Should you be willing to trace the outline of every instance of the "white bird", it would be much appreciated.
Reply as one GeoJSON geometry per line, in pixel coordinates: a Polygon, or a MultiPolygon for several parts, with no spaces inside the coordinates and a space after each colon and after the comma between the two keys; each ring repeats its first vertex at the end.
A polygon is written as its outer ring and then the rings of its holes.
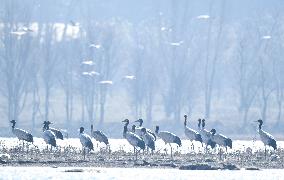
{"type": "Polygon", "coordinates": [[[199,19],[209,19],[211,17],[208,15],[200,15],[195,18],[199,19]]]}
{"type": "Polygon", "coordinates": [[[57,129],[49,127],[50,124],[53,124],[49,121],[45,121],[46,124],[48,125],[49,129],[50,130],[54,133],[56,138],[59,139],[63,140],[63,135],[61,131],[57,129]]]}
{"type": "Polygon", "coordinates": [[[172,148],[171,143],[175,143],[176,144],[180,147],[182,145],[181,142],[180,138],[176,135],[170,132],[166,131],[160,131],[159,133],[159,126],[156,126],[155,132],[157,136],[161,138],[165,143],[165,144],[169,144],[171,148],[171,158],[172,156],[172,148]]]}
{"type": "Polygon", "coordinates": [[[262,127],[263,121],[260,119],[256,121],[260,124],[259,125],[258,132],[261,140],[263,143],[265,147],[265,158],[266,156],[266,147],[267,145],[272,147],[275,151],[277,148],[277,146],[276,141],[272,135],[267,132],[263,130],[262,131],[262,127]]]}
{"type": "Polygon", "coordinates": [[[16,121],[14,120],[9,121],[12,123],[12,132],[19,140],[23,140],[23,149],[24,147],[24,141],[26,141],[32,143],[33,143],[33,138],[32,134],[31,134],[24,130],[23,129],[15,128],[16,121]]]}
{"type": "Polygon", "coordinates": [[[85,148],[87,148],[89,150],[94,150],[92,140],[91,142],[91,138],[88,134],[84,133],[84,128],[82,127],[81,126],[79,130],[80,130],[79,138],[83,149],[83,155],[85,160],[85,148]]]}
{"type": "MultiPolygon", "coordinates": [[[[145,128],[147,132],[147,133],[151,135],[153,140],[156,141],[156,137],[155,133],[154,133],[150,130],[151,129],[145,128]]],[[[139,118],[141,119],[139,119],[134,122],[139,122],[139,128],[142,129],[143,128],[142,124],[143,126],[143,119],[139,118]]],[[[143,135],[141,133],[140,131],[140,135],[143,135]]]]}
{"type": "Polygon", "coordinates": [[[104,145],[108,145],[109,143],[107,136],[102,132],[98,130],[94,131],[93,129],[93,125],[91,125],[91,135],[95,140],[100,142],[100,143],[102,142],[106,144],[104,145]]]}
{"type": "Polygon", "coordinates": [[[129,120],[127,119],[123,120],[125,121],[121,121],[127,123],[124,125],[123,136],[134,148],[135,157],[136,157],[135,159],[137,160],[137,154],[136,147],[138,147],[143,150],[145,149],[145,142],[137,135],[133,133],[128,131],[127,126],[129,124],[129,120]]]}
{"type": "Polygon", "coordinates": [[[150,148],[152,151],[155,150],[155,140],[154,142],[152,134],[148,133],[146,129],[147,128],[143,128],[141,129],[142,137],[143,141],[144,141],[146,146],[150,148]]]}
{"type": "Polygon", "coordinates": [[[92,48],[100,49],[101,47],[101,45],[99,44],[90,44],[89,47],[94,47],[92,48]]]}
{"type": "Polygon", "coordinates": [[[213,149],[216,145],[216,141],[215,143],[212,139],[212,135],[209,131],[205,129],[205,119],[202,120],[202,128],[200,127],[201,121],[201,119],[198,119],[198,126],[202,139],[203,143],[205,143],[205,147],[207,151],[207,147],[208,145],[213,149]]]}
{"type": "Polygon", "coordinates": [[[196,131],[188,127],[187,126],[187,115],[184,115],[185,120],[184,121],[184,132],[186,136],[192,143],[192,149],[194,149],[193,141],[198,141],[202,143],[202,139],[200,133],[199,133],[196,131]]]}
{"type": "Polygon", "coordinates": [[[88,65],[93,66],[91,65],[95,65],[95,63],[93,61],[89,60],[85,61],[83,61],[82,64],[88,65]]]}
{"type": "Polygon", "coordinates": [[[109,85],[113,84],[113,82],[109,80],[105,80],[103,81],[99,81],[100,84],[111,84],[109,85]]]}
{"type": "Polygon", "coordinates": [[[175,46],[180,46],[183,42],[184,41],[180,41],[178,42],[171,42],[170,45],[175,46]]]}
{"type": "Polygon", "coordinates": [[[271,36],[270,35],[269,35],[262,36],[262,39],[271,39],[271,36]]]}
{"type": "Polygon", "coordinates": [[[13,31],[9,33],[11,33],[11,34],[19,36],[25,35],[27,32],[25,31],[13,31]]]}
{"type": "Polygon", "coordinates": [[[126,79],[133,80],[134,80],[137,78],[133,75],[127,75],[123,77],[126,79]]]}
{"type": "Polygon", "coordinates": [[[49,125],[46,120],[45,122],[44,120],[43,133],[43,138],[47,145],[50,144],[52,146],[56,147],[56,137],[54,133],[50,130],[49,129],[49,125]]]}

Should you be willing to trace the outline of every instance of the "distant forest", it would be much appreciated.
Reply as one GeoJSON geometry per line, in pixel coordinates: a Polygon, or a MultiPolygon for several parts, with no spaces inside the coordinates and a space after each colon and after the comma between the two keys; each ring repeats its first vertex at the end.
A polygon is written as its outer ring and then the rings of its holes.
{"type": "Polygon", "coordinates": [[[157,124],[168,130],[173,130],[182,134],[183,114],[189,114],[189,126],[196,128],[198,118],[207,118],[208,126],[218,128],[219,132],[253,134],[256,128],[255,120],[262,119],[265,123],[265,128],[277,132],[284,132],[283,110],[284,90],[284,1],[278,0],[230,0],[162,0],[145,0],[139,1],[123,0],[0,0],[0,99],[1,135],[10,135],[10,120],[14,119],[18,122],[17,126],[24,127],[32,132],[40,133],[43,121],[48,119],[56,126],[76,134],[78,128],[82,125],[89,127],[91,123],[116,137],[121,137],[123,119],[128,118],[132,121],[143,117],[146,126],[153,128],[157,124]]]}

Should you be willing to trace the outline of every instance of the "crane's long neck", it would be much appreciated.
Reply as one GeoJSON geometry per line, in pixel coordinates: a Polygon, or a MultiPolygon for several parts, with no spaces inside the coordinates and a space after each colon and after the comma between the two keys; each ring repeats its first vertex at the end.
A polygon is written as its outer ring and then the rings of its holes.
{"type": "Polygon", "coordinates": [[[262,127],[262,123],[259,123],[259,129],[260,131],[262,127]]]}
{"type": "Polygon", "coordinates": [[[205,121],[202,121],[202,129],[206,128],[205,127],[205,121]]]}
{"type": "Polygon", "coordinates": [[[15,123],[12,123],[12,129],[16,128],[15,127],[15,123]]]}
{"type": "Polygon", "coordinates": [[[142,127],[143,121],[140,121],[139,124],[140,127],[142,127]]]}
{"type": "Polygon", "coordinates": [[[187,124],[187,118],[185,117],[184,124],[185,128],[187,124]]]}
{"type": "Polygon", "coordinates": [[[127,129],[127,125],[125,125],[124,127],[123,134],[124,139],[126,136],[127,129]]]}
{"type": "Polygon", "coordinates": [[[201,125],[201,121],[198,121],[198,129],[202,128],[200,127],[201,125]]]}

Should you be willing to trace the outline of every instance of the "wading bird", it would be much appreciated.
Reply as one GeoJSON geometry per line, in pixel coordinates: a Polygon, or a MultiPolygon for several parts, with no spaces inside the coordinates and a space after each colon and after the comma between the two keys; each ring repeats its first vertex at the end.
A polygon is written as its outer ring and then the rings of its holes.
{"type": "Polygon", "coordinates": [[[49,129],[49,123],[46,121],[44,121],[43,132],[43,138],[47,145],[47,150],[48,148],[48,144],[52,145],[51,146],[51,150],[52,150],[52,146],[56,147],[56,137],[54,133],[50,130],[49,129]]]}
{"type": "Polygon", "coordinates": [[[213,149],[216,145],[216,141],[215,143],[212,139],[212,135],[209,131],[205,129],[205,119],[202,120],[202,127],[200,127],[201,123],[201,119],[198,119],[198,126],[202,139],[202,140],[205,145],[205,149],[207,152],[207,147],[208,145],[213,149]]]}
{"type": "MultiPolygon", "coordinates": [[[[51,130],[55,135],[56,139],[60,139],[63,140],[63,135],[61,131],[57,129],[50,127],[49,126],[49,130],[51,130]]],[[[45,121],[47,125],[48,123],[48,126],[53,123],[49,122],[51,121],[46,121],[45,121]]]]}
{"type": "Polygon", "coordinates": [[[142,134],[142,138],[145,143],[147,147],[147,150],[149,147],[152,151],[152,155],[153,153],[153,152],[155,149],[155,140],[154,142],[152,134],[148,133],[146,129],[147,128],[142,128],[141,130],[142,134]]]}
{"type": "Polygon", "coordinates": [[[260,124],[259,125],[258,132],[261,140],[263,143],[265,147],[265,159],[266,157],[266,147],[267,145],[272,147],[275,151],[277,148],[277,146],[276,141],[272,135],[271,135],[267,132],[263,130],[262,129],[263,121],[260,119],[256,121],[260,124]]]}
{"type": "Polygon", "coordinates": [[[135,160],[137,160],[137,152],[138,154],[136,147],[138,147],[143,150],[145,149],[145,142],[137,135],[132,132],[129,132],[127,126],[129,122],[129,120],[127,119],[123,120],[125,121],[121,121],[127,123],[124,126],[123,133],[123,137],[133,146],[135,155],[135,160]]]}
{"type": "Polygon", "coordinates": [[[82,127],[80,127],[79,132],[80,130],[79,137],[82,147],[82,150],[84,158],[85,161],[85,149],[87,148],[88,151],[94,150],[92,140],[91,142],[91,138],[88,134],[84,133],[84,128],[82,127]]]}
{"type": "Polygon", "coordinates": [[[172,148],[171,143],[175,143],[176,144],[180,147],[181,146],[181,142],[180,138],[176,135],[170,132],[166,131],[160,131],[159,133],[159,126],[156,126],[155,132],[157,136],[161,138],[165,143],[165,144],[169,144],[171,148],[171,157],[173,157],[172,154],[172,148]]]}
{"type": "Polygon", "coordinates": [[[221,147],[225,147],[226,149],[226,153],[227,151],[228,146],[231,150],[232,148],[232,140],[229,138],[221,134],[216,134],[216,130],[214,128],[210,131],[212,134],[212,138],[214,142],[220,146],[219,149],[220,147],[219,151],[220,157],[221,160],[222,151],[221,153],[221,147]]]}
{"type": "Polygon", "coordinates": [[[107,136],[102,132],[98,130],[93,131],[95,130],[93,130],[93,125],[91,125],[91,135],[95,140],[100,142],[101,143],[103,142],[107,147],[109,144],[109,142],[107,136]]]}
{"type": "MultiPolygon", "coordinates": [[[[154,136],[154,139],[152,140],[156,141],[156,137],[155,133],[153,133],[150,129],[146,128],[145,128],[147,132],[148,133],[152,135],[153,138],[154,136]]],[[[134,122],[139,122],[139,128],[141,128],[142,130],[143,126],[142,127],[143,123],[143,119],[139,118],[141,119],[139,119],[134,122]]],[[[142,132],[141,131],[141,133],[142,133],[142,132]]]]}
{"type": "Polygon", "coordinates": [[[187,115],[184,115],[184,132],[187,138],[189,138],[189,139],[192,143],[192,148],[194,151],[194,146],[193,141],[197,141],[201,142],[202,145],[202,139],[200,133],[199,133],[196,131],[188,127],[187,126],[187,115]]]}
{"type": "Polygon", "coordinates": [[[15,128],[16,121],[14,120],[9,121],[12,123],[12,133],[16,136],[17,136],[18,139],[23,141],[23,150],[24,148],[24,141],[26,141],[32,143],[33,143],[33,138],[32,134],[31,134],[24,130],[23,129],[15,128]]]}

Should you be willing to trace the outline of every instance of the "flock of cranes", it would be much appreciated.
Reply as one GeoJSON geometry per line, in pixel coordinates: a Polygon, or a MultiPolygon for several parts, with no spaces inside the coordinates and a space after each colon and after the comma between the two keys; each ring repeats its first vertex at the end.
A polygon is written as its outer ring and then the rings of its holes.
{"type": "MultiPolygon", "coordinates": [[[[172,145],[182,146],[181,138],[171,132],[165,131],[161,131],[158,125],[153,133],[150,129],[143,127],[143,120],[141,119],[136,120],[139,124],[138,126],[134,125],[129,129],[128,126],[130,122],[129,119],[126,119],[121,122],[125,123],[123,127],[123,136],[134,149],[135,157],[137,161],[137,155],[139,150],[145,150],[146,147],[148,152],[149,148],[153,154],[156,148],[155,143],[157,137],[164,141],[165,145],[169,144],[171,151],[171,158],[172,156],[172,145]]],[[[221,134],[217,134],[214,128],[209,131],[205,129],[205,119],[198,119],[198,130],[195,130],[189,127],[188,126],[187,115],[184,115],[184,133],[187,138],[192,142],[191,148],[194,149],[193,141],[200,142],[207,153],[208,146],[213,149],[218,145],[220,148],[220,155],[222,146],[227,150],[228,147],[232,149],[232,140],[229,138],[221,134]]],[[[83,150],[84,159],[85,159],[86,149],[89,151],[94,150],[94,147],[92,142],[91,137],[97,141],[104,144],[109,148],[109,142],[107,136],[102,132],[98,130],[94,131],[93,129],[93,125],[91,125],[91,136],[85,133],[84,132],[84,127],[80,127],[79,132],[79,137],[83,150]]],[[[48,121],[44,121],[43,126],[43,138],[47,146],[56,147],[56,139],[64,139],[61,131],[57,129],[48,126],[53,123],[48,121]]],[[[277,148],[276,141],[273,136],[266,132],[262,129],[263,121],[259,120],[255,122],[259,122],[258,130],[259,136],[265,147],[265,158],[266,156],[266,146],[271,146],[275,151],[277,148]]],[[[12,119],[12,132],[18,139],[23,141],[23,148],[24,146],[24,141],[28,142],[33,144],[34,140],[32,135],[26,131],[15,127],[16,121],[12,119]]]]}

